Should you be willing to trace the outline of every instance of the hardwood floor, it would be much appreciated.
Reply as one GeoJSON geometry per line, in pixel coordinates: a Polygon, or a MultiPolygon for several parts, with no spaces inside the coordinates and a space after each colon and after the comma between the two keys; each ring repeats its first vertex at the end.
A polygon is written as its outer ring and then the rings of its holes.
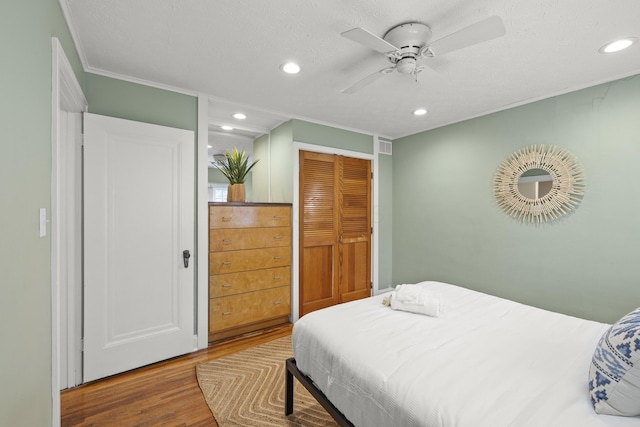
{"type": "Polygon", "coordinates": [[[195,364],[228,355],[291,334],[291,325],[287,325],[265,331],[261,333],[230,340],[190,354],[70,389],[61,392],[61,427],[78,426],[115,426],[119,427],[140,426],[217,426],[200,390],[195,373],[195,364]]]}

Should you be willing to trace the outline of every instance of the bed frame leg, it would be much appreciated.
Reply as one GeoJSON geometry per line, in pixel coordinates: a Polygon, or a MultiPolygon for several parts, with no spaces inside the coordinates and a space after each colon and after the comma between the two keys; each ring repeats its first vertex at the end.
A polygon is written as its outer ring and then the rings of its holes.
{"type": "Polygon", "coordinates": [[[290,415],[293,411],[294,389],[294,376],[310,393],[318,402],[334,419],[337,423],[339,427],[355,427],[327,398],[314,384],[312,380],[297,369],[297,364],[294,358],[288,358],[285,363],[286,370],[285,381],[285,415],[290,415]]]}
{"type": "Polygon", "coordinates": [[[286,367],[285,396],[285,415],[290,415],[293,411],[293,403],[294,391],[293,392],[294,383],[293,385],[294,378],[293,374],[290,369],[290,365],[293,359],[288,359],[285,363],[286,367]]]}

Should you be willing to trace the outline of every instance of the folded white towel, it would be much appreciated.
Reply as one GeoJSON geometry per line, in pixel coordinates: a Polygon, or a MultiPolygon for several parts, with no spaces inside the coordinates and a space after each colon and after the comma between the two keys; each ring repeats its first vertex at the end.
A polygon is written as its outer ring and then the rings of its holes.
{"type": "Polygon", "coordinates": [[[396,286],[395,291],[391,293],[390,304],[391,308],[395,310],[406,311],[419,314],[422,314],[434,317],[439,317],[442,313],[442,305],[440,293],[433,292],[419,285],[404,284],[396,286]]]}

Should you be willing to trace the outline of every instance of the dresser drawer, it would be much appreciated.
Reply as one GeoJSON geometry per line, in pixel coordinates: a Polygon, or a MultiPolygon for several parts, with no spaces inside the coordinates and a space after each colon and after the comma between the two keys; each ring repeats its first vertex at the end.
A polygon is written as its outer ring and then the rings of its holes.
{"type": "Polygon", "coordinates": [[[232,273],[249,270],[255,270],[269,268],[289,266],[291,257],[291,247],[280,247],[278,248],[272,248],[245,250],[238,251],[214,252],[209,254],[209,275],[232,273]]]}
{"type": "Polygon", "coordinates": [[[291,215],[289,206],[211,206],[209,209],[209,229],[230,228],[261,227],[291,227],[291,215]]]}
{"type": "Polygon", "coordinates": [[[210,299],[209,310],[209,331],[214,332],[247,324],[261,321],[281,316],[287,316],[290,312],[290,290],[289,286],[282,287],[218,298],[210,299]]]}
{"type": "Polygon", "coordinates": [[[209,235],[209,251],[213,252],[235,250],[264,248],[269,247],[291,246],[291,227],[275,227],[273,228],[257,228],[235,229],[222,229],[210,230],[209,235]]]}
{"type": "Polygon", "coordinates": [[[291,277],[290,267],[275,268],[224,274],[209,276],[209,297],[212,298],[231,295],[248,292],[283,286],[290,286],[291,282],[291,277]]]}

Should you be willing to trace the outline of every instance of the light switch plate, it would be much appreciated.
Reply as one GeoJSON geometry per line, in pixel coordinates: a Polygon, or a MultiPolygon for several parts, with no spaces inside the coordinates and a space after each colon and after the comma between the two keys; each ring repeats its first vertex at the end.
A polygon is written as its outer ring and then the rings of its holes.
{"type": "Polygon", "coordinates": [[[39,211],[39,237],[45,237],[47,232],[47,225],[46,208],[40,208],[39,211]]]}

